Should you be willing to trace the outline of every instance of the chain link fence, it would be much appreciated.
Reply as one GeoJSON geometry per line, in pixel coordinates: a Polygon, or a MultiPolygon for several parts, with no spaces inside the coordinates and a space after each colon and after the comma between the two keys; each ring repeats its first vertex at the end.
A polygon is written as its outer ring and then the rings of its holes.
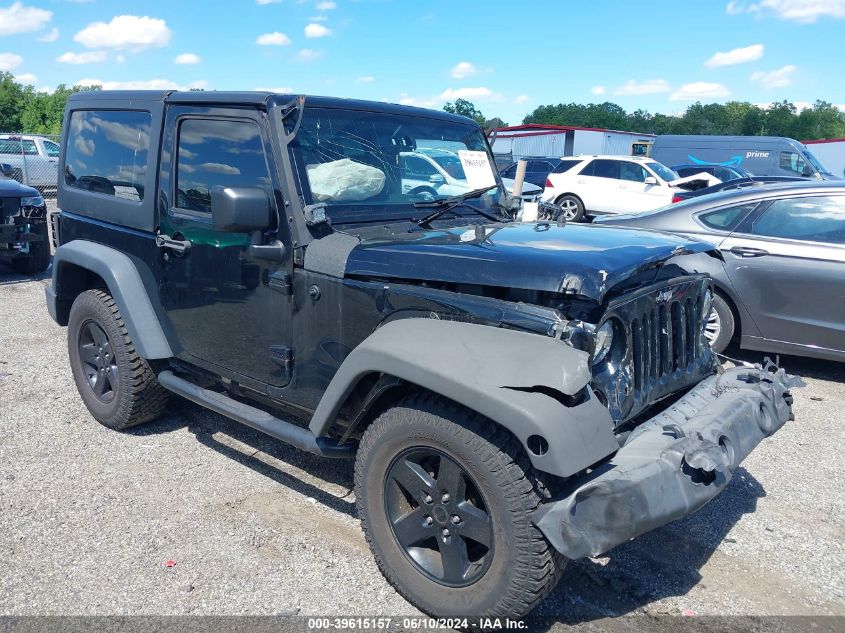
{"type": "Polygon", "coordinates": [[[60,135],[39,135],[7,132],[0,134],[0,165],[2,165],[3,175],[35,188],[39,190],[45,198],[55,198],[57,189],[58,175],[57,167],[60,148],[60,135]]]}

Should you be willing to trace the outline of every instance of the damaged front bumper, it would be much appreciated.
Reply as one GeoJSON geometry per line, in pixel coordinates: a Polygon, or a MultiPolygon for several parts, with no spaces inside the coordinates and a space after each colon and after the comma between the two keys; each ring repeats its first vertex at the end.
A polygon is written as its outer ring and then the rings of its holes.
{"type": "Polygon", "coordinates": [[[599,555],[628,540],[696,511],[722,491],[730,481],[734,470],[758,444],[792,418],[790,388],[803,383],[767,361],[766,367],[738,367],[706,379],[666,410],[637,427],[610,461],[576,481],[574,490],[561,499],[543,504],[532,516],[533,521],[559,552],[571,559],[599,555]]]}

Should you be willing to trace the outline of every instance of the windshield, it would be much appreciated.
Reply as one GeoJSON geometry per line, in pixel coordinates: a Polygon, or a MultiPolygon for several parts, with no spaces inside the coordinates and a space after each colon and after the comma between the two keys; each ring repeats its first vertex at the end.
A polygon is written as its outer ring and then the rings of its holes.
{"type": "Polygon", "coordinates": [[[361,222],[420,217],[412,203],[447,198],[489,186],[490,190],[473,202],[480,208],[489,208],[497,203],[497,182],[492,160],[483,132],[476,125],[420,115],[323,108],[305,106],[299,131],[290,145],[291,157],[297,175],[300,192],[306,204],[325,203],[332,222],[361,222]]]}
{"type": "Polygon", "coordinates": [[[679,177],[675,172],[664,165],[656,162],[650,162],[645,165],[656,173],[661,179],[667,182],[673,181],[679,177]]]}
{"type": "Polygon", "coordinates": [[[808,161],[818,173],[830,173],[810,151],[805,147],[804,152],[805,156],[808,161]]]}

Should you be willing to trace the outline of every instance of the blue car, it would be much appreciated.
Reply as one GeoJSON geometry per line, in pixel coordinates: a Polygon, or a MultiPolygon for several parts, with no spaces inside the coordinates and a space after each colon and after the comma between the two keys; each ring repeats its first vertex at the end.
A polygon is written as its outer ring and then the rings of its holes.
{"type": "Polygon", "coordinates": [[[740,178],[746,178],[751,175],[742,168],[737,166],[731,166],[712,164],[691,164],[685,164],[675,165],[671,167],[680,177],[685,177],[705,172],[714,176],[723,182],[740,178]]]}

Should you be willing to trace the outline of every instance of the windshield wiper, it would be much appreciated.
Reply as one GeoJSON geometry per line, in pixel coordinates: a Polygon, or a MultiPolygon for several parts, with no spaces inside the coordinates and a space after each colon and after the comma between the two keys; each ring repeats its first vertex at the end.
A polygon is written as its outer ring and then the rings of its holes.
{"type": "Polygon", "coordinates": [[[453,212],[454,208],[461,206],[465,207],[494,222],[500,222],[503,218],[483,210],[473,205],[467,203],[467,200],[479,197],[488,191],[496,187],[496,185],[486,187],[470,191],[460,195],[428,201],[421,201],[413,203],[415,208],[435,208],[435,210],[414,222],[421,227],[428,225],[434,220],[449,212],[453,212]]]}

